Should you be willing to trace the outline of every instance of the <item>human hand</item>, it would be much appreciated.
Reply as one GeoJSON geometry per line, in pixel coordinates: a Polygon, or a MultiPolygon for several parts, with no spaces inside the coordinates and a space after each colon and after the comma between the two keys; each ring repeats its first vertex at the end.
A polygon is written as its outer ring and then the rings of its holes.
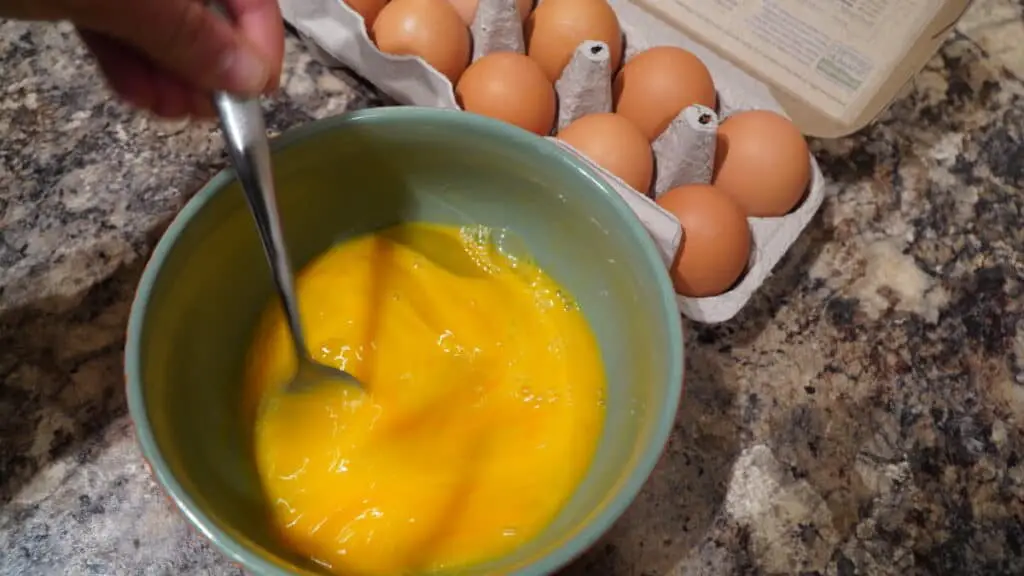
{"type": "Polygon", "coordinates": [[[277,0],[220,0],[230,16],[229,20],[216,13],[201,0],[0,0],[0,17],[71,21],[95,58],[112,89],[127,102],[165,117],[213,116],[210,92],[218,90],[253,96],[278,88],[284,49],[284,28],[277,0]]]}

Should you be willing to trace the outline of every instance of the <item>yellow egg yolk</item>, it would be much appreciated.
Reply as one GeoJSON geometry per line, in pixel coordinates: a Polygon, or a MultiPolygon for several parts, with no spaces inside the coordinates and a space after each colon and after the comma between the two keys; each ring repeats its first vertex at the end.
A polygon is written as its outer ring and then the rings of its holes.
{"type": "Polygon", "coordinates": [[[407,224],[341,243],[301,271],[296,286],[310,351],[321,361],[351,372],[366,386],[366,392],[339,385],[319,386],[300,394],[269,394],[291,376],[296,363],[279,306],[269,307],[258,329],[247,366],[248,409],[255,415],[255,454],[275,529],[289,546],[334,573],[346,575],[421,574],[462,567],[502,556],[536,535],[552,521],[582,479],[595,451],[604,418],[605,375],[597,343],[582,313],[555,281],[531,263],[492,250],[486,229],[407,224]]]}

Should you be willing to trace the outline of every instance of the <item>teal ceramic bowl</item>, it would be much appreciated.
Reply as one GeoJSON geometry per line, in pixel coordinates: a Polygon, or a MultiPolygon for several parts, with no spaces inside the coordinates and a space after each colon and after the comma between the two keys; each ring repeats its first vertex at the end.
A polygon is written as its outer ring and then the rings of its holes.
{"type": "MultiPolygon", "coordinates": [[[[503,123],[462,112],[392,106],[310,123],[275,140],[273,154],[280,209],[294,264],[299,267],[342,239],[406,220],[482,224],[509,229],[523,241],[535,260],[577,298],[599,341],[608,380],[606,425],[593,464],[573,497],[543,534],[511,555],[461,573],[535,575],[551,573],[585,551],[625,510],[650,474],[670,433],[681,394],[684,362],[681,322],[670,281],[652,241],[615,191],[592,170],[554,144],[503,123]]],[[[250,431],[240,408],[243,361],[260,312],[273,296],[268,268],[240,187],[230,170],[214,177],[185,207],[162,238],[146,268],[131,311],[127,337],[126,372],[129,405],[143,453],[157,479],[191,524],[248,572],[259,575],[322,573],[281,546],[269,532],[250,445],[250,431]]]]}

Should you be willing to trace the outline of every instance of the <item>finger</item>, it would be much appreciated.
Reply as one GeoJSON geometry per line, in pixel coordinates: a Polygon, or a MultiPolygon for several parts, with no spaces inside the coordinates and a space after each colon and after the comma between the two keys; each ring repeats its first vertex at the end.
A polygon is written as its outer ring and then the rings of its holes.
{"type": "Polygon", "coordinates": [[[154,87],[154,74],[148,62],[131,49],[116,40],[94,32],[79,29],[79,34],[87,48],[94,56],[111,89],[123,99],[137,107],[152,110],[158,100],[154,87]]]}
{"type": "Polygon", "coordinates": [[[157,101],[153,109],[155,114],[164,118],[175,119],[189,116],[192,108],[192,89],[179,80],[168,74],[159,72],[154,75],[157,95],[157,101]]]}
{"type": "Polygon", "coordinates": [[[158,103],[153,109],[154,113],[165,118],[181,118],[185,117],[200,118],[209,118],[215,115],[210,94],[198,90],[167,73],[157,72],[155,76],[158,93],[158,103]]]}
{"type": "Polygon", "coordinates": [[[209,94],[193,90],[190,99],[191,103],[190,112],[191,117],[204,119],[216,117],[216,114],[209,94]]]}
{"type": "Polygon", "coordinates": [[[270,67],[269,82],[268,89],[273,90],[278,88],[283,65],[285,38],[283,20],[277,0],[224,0],[224,4],[231,14],[238,29],[264,56],[270,67]]]}
{"type": "Polygon", "coordinates": [[[161,117],[176,118],[187,116],[206,118],[215,116],[209,94],[203,93],[164,73],[155,71],[147,59],[119,41],[94,32],[80,30],[79,34],[87,47],[96,59],[112,90],[120,97],[134,106],[148,110],[161,117]]]}
{"type": "Polygon", "coordinates": [[[164,0],[151,2],[117,2],[117,11],[101,17],[93,16],[90,20],[107,32],[138,48],[151,58],[155,64],[166,69],[190,84],[206,90],[223,90],[244,95],[256,95],[267,89],[272,69],[262,52],[226,19],[195,0],[164,0]]]}

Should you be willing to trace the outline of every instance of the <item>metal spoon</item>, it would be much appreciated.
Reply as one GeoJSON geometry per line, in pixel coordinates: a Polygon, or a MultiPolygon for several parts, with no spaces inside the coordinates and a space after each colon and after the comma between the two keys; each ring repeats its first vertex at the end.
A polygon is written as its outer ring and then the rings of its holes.
{"type": "Polygon", "coordinates": [[[308,351],[300,318],[292,271],[279,217],[273,181],[269,146],[262,109],[257,98],[240,98],[224,92],[214,93],[214,104],[220,118],[222,130],[232,162],[255,220],[261,241],[270,265],[276,289],[281,301],[298,361],[295,376],[282,390],[287,393],[304,391],[313,386],[332,383],[361,386],[357,379],[347,372],[314,360],[308,351]]]}

